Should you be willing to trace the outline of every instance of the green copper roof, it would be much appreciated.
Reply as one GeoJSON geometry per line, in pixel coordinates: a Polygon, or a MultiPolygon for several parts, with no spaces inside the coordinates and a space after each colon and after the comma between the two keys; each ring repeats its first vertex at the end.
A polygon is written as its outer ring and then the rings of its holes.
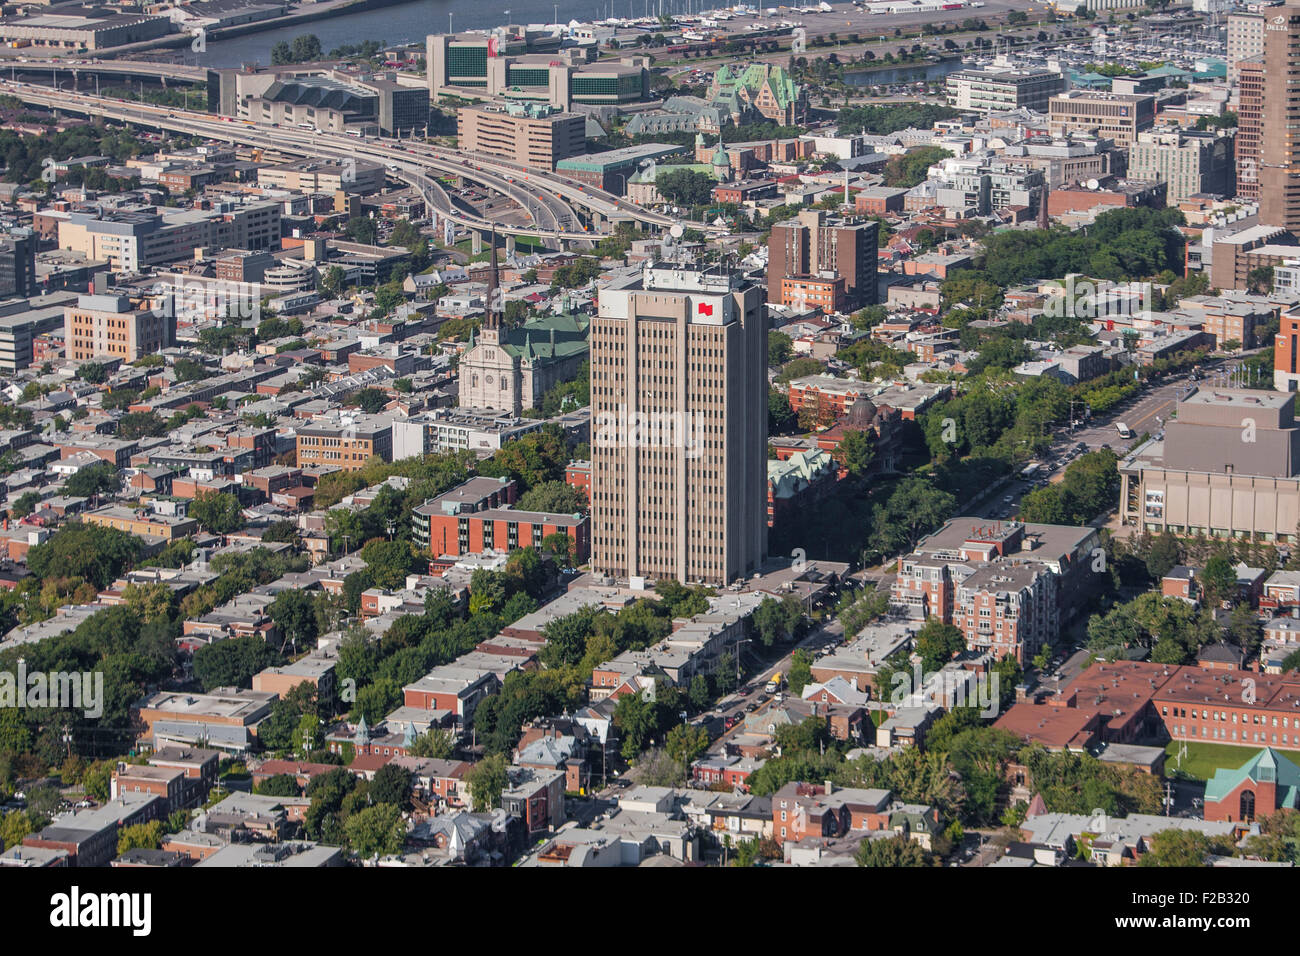
{"type": "Polygon", "coordinates": [[[788,108],[798,97],[798,86],[784,68],[767,64],[757,63],[748,66],[737,80],[738,84],[756,95],[761,88],[766,85],[771,89],[773,95],[782,109],[788,108]]]}
{"type": "Polygon", "coordinates": [[[564,314],[545,316],[531,319],[517,327],[501,331],[501,347],[513,358],[529,362],[546,362],[565,359],[586,354],[588,349],[587,338],[589,319],[585,316],[564,314]]]}
{"type": "Polygon", "coordinates": [[[1297,808],[1297,798],[1300,794],[1300,767],[1272,748],[1263,748],[1243,766],[1236,769],[1219,768],[1207,783],[1205,793],[1205,801],[1219,801],[1225,798],[1244,782],[1248,780],[1258,783],[1277,783],[1278,807],[1297,808]]]}

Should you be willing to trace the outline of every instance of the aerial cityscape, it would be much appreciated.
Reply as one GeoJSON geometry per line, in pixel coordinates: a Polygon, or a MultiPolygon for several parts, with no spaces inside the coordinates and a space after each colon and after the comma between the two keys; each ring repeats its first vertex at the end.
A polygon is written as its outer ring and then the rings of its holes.
{"type": "MultiPolygon", "coordinates": [[[[1300,419],[1300,3],[1221,0],[886,0],[717,8],[696,0],[582,0],[498,9],[448,0],[16,0],[0,22],[0,869],[224,867],[391,868],[1273,868],[1300,862],[1300,419]]],[[[107,902],[75,887],[50,902],[52,926],[109,926],[107,902]]],[[[1164,896],[1132,894],[1133,912],[1160,913],[1164,896]]],[[[1210,906],[1204,928],[1251,925],[1210,906]]]]}

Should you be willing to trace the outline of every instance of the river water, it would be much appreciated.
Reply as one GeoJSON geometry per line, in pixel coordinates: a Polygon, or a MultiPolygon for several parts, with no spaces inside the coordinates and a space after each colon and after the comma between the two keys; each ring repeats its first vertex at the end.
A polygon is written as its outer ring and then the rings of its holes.
{"type": "Polygon", "coordinates": [[[944,79],[950,73],[966,68],[959,58],[935,63],[921,63],[911,66],[892,67],[859,72],[847,73],[844,78],[846,85],[855,87],[919,82],[924,81],[931,82],[944,79]]]}
{"type": "MultiPolygon", "coordinates": [[[[252,62],[269,64],[272,44],[306,34],[317,35],[326,54],[339,46],[373,40],[391,44],[422,42],[428,34],[452,31],[487,29],[509,22],[521,24],[553,23],[557,14],[562,22],[599,20],[610,16],[623,17],[656,14],[661,7],[658,0],[566,0],[558,5],[548,0],[488,0],[479,3],[468,0],[414,0],[401,4],[319,20],[290,27],[209,42],[207,49],[199,58],[199,65],[218,68],[233,67],[252,62]]],[[[687,0],[662,0],[664,12],[681,13],[687,9],[687,0]]],[[[195,57],[186,50],[185,62],[193,62],[195,57]]]]}

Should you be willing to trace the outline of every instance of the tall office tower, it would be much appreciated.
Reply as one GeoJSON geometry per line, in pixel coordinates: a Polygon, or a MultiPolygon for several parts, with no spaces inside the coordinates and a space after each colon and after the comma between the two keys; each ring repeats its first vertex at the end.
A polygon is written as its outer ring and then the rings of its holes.
{"type": "Polygon", "coordinates": [[[591,328],[592,480],[592,567],[595,572],[639,584],[649,579],[723,585],[758,570],[766,554],[767,345],[761,288],[725,270],[649,262],[641,273],[600,290],[598,313],[591,328]]]}
{"type": "Polygon", "coordinates": [[[1244,199],[1258,200],[1260,195],[1258,172],[1262,132],[1262,116],[1265,80],[1264,56],[1260,55],[1238,62],[1238,127],[1235,148],[1237,171],[1237,196],[1244,199]]]}
{"type": "Polygon", "coordinates": [[[1281,227],[1300,237],[1300,135],[1293,131],[1300,130],[1300,0],[1292,0],[1283,6],[1266,12],[1264,64],[1267,81],[1264,89],[1259,170],[1260,202],[1259,221],[1264,224],[1281,227]]]}
{"type": "Polygon", "coordinates": [[[794,219],[775,225],[770,232],[767,302],[782,303],[782,280],[793,277],[822,277],[822,273],[832,273],[844,279],[848,308],[860,308],[878,302],[878,223],[873,220],[855,222],[846,219],[828,218],[821,210],[804,210],[794,219]]]}

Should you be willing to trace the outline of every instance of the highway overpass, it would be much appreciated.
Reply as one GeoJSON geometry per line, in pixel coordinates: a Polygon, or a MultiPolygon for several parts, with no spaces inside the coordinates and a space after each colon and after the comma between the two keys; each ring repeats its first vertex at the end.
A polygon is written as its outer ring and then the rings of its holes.
{"type": "Polygon", "coordinates": [[[70,90],[52,91],[43,86],[0,79],[0,89],[30,104],[101,117],[125,123],[189,134],[306,157],[367,160],[383,163],[392,175],[420,189],[432,211],[485,238],[495,224],[456,205],[436,176],[450,174],[508,196],[523,209],[531,221],[530,225],[495,225],[496,232],[508,236],[535,236],[551,248],[584,247],[604,235],[603,226],[629,220],[644,228],[659,229],[671,226],[676,220],[563,176],[521,168],[511,163],[434,147],[412,140],[360,138],[349,135],[258,124],[246,120],[97,96],[70,90]]]}

